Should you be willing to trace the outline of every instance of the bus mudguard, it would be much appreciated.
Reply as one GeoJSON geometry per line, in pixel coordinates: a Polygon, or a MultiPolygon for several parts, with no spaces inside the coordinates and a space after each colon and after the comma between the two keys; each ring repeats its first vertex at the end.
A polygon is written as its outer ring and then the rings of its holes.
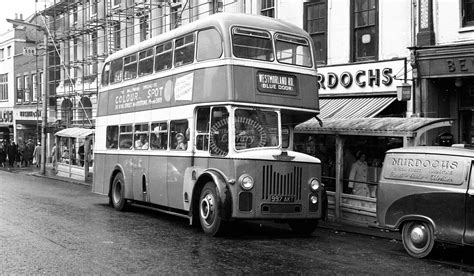
{"type": "Polygon", "coordinates": [[[232,210],[232,196],[229,188],[227,179],[221,171],[214,169],[208,169],[201,174],[195,184],[201,184],[195,186],[195,188],[199,186],[199,193],[197,193],[197,197],[193,196],[193,200],[199,198],[200,191],[203,186],[209,181],[213,181],[216,185],[220,200],[219,209],[221,210],[222,218],[226,220],[231,218],[232,210]]]}

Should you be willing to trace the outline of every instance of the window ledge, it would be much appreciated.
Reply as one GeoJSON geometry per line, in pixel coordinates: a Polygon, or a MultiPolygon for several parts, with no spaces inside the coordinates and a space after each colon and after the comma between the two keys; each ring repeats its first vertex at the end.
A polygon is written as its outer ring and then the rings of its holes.
{"type": "Polygon", "coordinates": [[[462,27],[457,31],[460,33],[470,32],[474,32],[474,26],[465,26],[467,27],[462,27]]]}

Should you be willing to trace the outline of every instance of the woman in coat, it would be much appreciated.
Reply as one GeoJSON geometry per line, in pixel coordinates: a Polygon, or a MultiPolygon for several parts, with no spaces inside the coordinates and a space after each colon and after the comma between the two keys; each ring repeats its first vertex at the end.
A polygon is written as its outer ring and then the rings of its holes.
{"type": "Polygon", "coordinates": [[[370,191],[367,182],[367,176],[368,166],[366,160],[366,154],[360,151],[357,154],[357,161],[353,163],[350,173],[349,178],[350,182],[348,187],[353,188],[353,194],[366,197],[370,197],[370,191]]]}

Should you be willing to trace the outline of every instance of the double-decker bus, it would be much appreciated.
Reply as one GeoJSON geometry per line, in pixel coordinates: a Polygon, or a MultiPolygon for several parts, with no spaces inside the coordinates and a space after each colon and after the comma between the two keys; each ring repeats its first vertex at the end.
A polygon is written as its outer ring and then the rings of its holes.
{"type": "Polygon", "coordinates": [[[97,111],[93,192],[109,196],[109,204],[118,210],[123,210],[131,203],[138,203],[153,207],[159,210],[188,218],[191,223],[199,223],[206,234],[213,236],[223,232],[224,226],[235,220],[273,220],[287,223],[296,232],[310,234],[325,215],[325,189],[321,182],[321,165],[318,159],[292,150],[292,135],[294,126],[317,115],[319,111],[315,61],[311,38],[300,28],[284,22],[261,16],[221,13],[193,22],[110,55],[104,63],[97,111]]]}

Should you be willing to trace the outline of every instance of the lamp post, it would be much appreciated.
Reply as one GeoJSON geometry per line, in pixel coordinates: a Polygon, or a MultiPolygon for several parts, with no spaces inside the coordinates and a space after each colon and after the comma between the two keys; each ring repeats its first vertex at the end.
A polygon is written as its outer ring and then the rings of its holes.
{"type": "Polygon", "coordinates": [[[42,89],[42,108],[41,115],[42,113],[41,136],[41,161],[40,173],[45,176],[46,173],[46,137],[47,115],[47,107],[48,93],[47,89],[48,71],[48,47],[47,49],[48,41],[48,35],[47,30],[45,27],[20,20],[5,19],[10,23],[27,27],[32,27],[38,30],[43,32],[44,44],[43,70],[42,89]]]}

